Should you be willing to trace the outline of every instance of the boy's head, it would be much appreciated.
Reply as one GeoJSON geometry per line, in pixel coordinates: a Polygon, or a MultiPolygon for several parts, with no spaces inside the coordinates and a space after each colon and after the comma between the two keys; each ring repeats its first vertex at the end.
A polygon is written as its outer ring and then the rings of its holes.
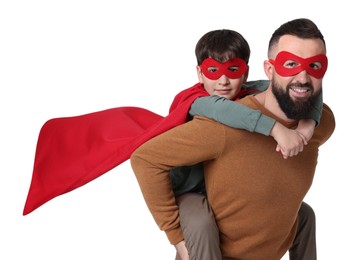
{"type": "Polygon", "coordinates": [[[223,63],[231,59],[238,58],[242,59],[247,63],[249,62],[250,52],[250,48],[247,42],[243,36],[239,33],[235,31],[226,29],[221,29],[208,32],[200,38],[196,46],[195,51],[196,56],[198,65],[202,64],[204,60],[211,57],[219,62],[223,63]]]}
{"type": "Polygon", "coordinates": [[[250,48],[247,42],[241,34],[235,31],[226,29],[211,31],[202,36],[196,45],[195,52],[198,65],[197,70],[199,81],[203,84],[206,91],[211,95],[217,95],[232,99],[236,99],[238,96],[241,89],[241,85],[246,82],[248,74],[248,63],[250,55],[250,48]]]}

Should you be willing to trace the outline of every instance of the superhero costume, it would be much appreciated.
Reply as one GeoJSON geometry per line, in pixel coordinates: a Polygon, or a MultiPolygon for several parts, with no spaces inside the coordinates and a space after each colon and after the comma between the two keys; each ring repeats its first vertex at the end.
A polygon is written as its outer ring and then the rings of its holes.
{"type": "MultiPolygon", "coordinates": [[[[188,113],[191,105],[196,98],[209,95],[199,82],[193,86],[180,92],[175,98],[166,117],[157,114],[143,108],[135,107],[124,107],[114,108],[78,116],[51,119],[44,124],[40,131],[35,155],[32,179],[22,215],[27,215],[53,198],[74,190],[99,177],[130,158],[130,156],[134,150],[151,138],[187,121],[188,113]]],[[[239,98],[255,90],[242,89],[239,98]]]]}

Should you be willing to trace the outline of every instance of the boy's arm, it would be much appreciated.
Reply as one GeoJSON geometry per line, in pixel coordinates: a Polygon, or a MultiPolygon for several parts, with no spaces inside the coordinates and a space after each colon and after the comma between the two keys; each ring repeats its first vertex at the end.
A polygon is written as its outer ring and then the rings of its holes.
{"type": "Polygon", "coordinates": [[[321,89],[319,94],[318,98],[317,98],[312,110],[311,110],[309,114],[308,119],[313,119],[316,123],[317,126],[319,124],[322,113],[323,105],[323,94],[321,89]]]}
{"type": "MultiPolygon", "coordinates": [[[[233,102],[225,98],[217,96],[209,96],[207,97],[199,98],[195,100],[190,109],[189,113],[191,116],[198,115],[207,117],[231,127],[242,129],[252,132],[256,132],[265,135],[269,135],[275,123],[273,118],[263,115],[260,111],[252,109],[244,105],[233,102]]],[[[241,87],[247,89],[250,94],[253,90],[253,93],[265,91],[269,85],[269,80],[257,80],[255,81],[249,81],[243,84],[241,87]]]]}
{"type": "Polygon", "coordinates": [[[313,135],[316,126],[320,123],[320,119],[322,114],[323,103],[323,99],[322,90],[320,90],[320,94],[316,100],[312,110],[311,110],[307,119],[300,120],[298,126],[296,130],[305,138],[305,145],[310,140],[313,135]]]}
{"type": "Polygon", "coordinates": [[[217,96],[212,96],[197,98],[192,105],[188,113],[193,116],[198,115],[204,116],[229,126],[232,127],[247,130],[247,131],[260,133],[266,135],[270,134],[271,130],[275,123],[275,120],[272,118],[262,114],[260,111],[252,109],[244,105],[229,100],[223,97],[217,96]]]}
{"type": "Polygon", "coordinates": [[[190,115],[199,115],[204,116],[231,127],[242,129],[252,132],[256,132],[265,135],[269,135],[273,137],[278,144],[276,148],[276,152],[281,152],[285,159],[296,155],[303,150],[304,143],[304,138],[298,131],[287,128],[280,123],[256,110],[250,108],[237,102],[234,102],[223,97],[216,96],[212,96],[197,98],[192,105],[189,111],[190,115]]]}
{"type": "Polygon", "coordinates": [[[254,81],[248,81],[242,85],[242,88],[244,88],[249,91],[259,92],[263,92],[264,91],[268,88],[270,81],[268,80],[258,80],[254,81]]]}
{"type": "MultiPolygon", "coordinates": [[[[273,119],[264,115],[259,111],[251,109],[245,106],[218,96],[214,96],[199,98],[195,100],[189,112],[192,115],[201,115],[222,123],[231,127],[238,128],[267,135],[272,135],[278,144],[275,150],[282,153],[285,159],[296,155],[303,150],[303,147],[312,136],[314,131],[315,124],[319,124],[322,110],[322,91],[312,111],[310,112],[308,120],[300,120],[298,128],[295,130],[288,129],[273,119]]],[[[260,91],[264,91],[268,87],[269,81],[267,80],[249,81],[243,86],[249,90],[260,91]]]]}

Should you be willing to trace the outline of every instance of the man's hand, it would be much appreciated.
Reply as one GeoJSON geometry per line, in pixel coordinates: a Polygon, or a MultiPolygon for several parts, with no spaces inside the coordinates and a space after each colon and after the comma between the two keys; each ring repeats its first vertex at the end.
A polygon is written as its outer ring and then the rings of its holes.
{"type": "Polygon", "coordinates": [[[181,260],[190,260],[188,253],[188,251],[185,245],[185,241],[184,240],[175,245],[176,250],[178,255],[179,255],[181,260]]]}

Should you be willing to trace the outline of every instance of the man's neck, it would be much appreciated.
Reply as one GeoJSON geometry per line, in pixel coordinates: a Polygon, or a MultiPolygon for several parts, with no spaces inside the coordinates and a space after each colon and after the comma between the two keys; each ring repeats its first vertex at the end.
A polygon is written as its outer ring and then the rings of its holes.
{"type": "Polygon", "coordinates": [[[267,90],[255,96],[255,97],[260,104],[261,104],[268,110],[278,117],[282,119],[287,122],[291,122],[296,121],[288,118],[282,110],[279,105],[276,99],[271,90],[271,86],[269,86],[267,90]]]}

